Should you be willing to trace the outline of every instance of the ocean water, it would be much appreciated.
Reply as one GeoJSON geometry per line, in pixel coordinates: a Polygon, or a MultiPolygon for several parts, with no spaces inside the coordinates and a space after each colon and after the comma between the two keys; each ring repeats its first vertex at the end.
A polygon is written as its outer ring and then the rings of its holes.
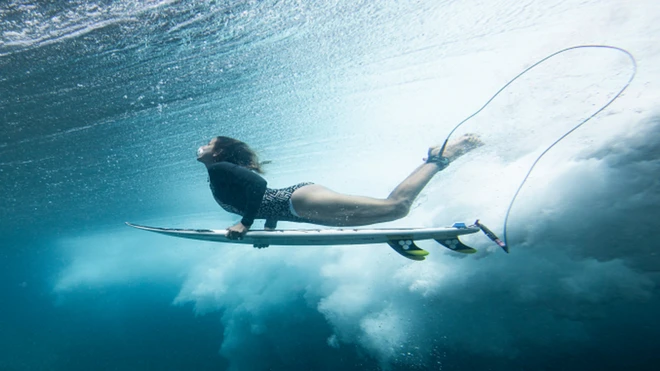
{"type": "MultiPolygon", "coordinates": [[[[655,370],[660,359],[659,230],[660,190],[660,3],[652,0],[474,1],[237,1],[147,0],[60,1],[8,0],[0,2],[0,289],[0,370],[568,370],[601,369],[655,370]],[[265,176],[273,188],[309,180],[346,193],[383,197],[420,163],[428,147],[442,142],[456,124],[476,111],[504,84],[535,62],[560,49],[583,44],[605,44],[627,49],[637,60],[637,75],[626,91],[607,108],[548,152],[536,167],[513,205],[507,227],[511,253],[506,254],[480,234],[464,239],[480,251],[470,257],[451,252],[432,242],[419,243],[432,254],[422,263],[403,259],[387,246],[275,247],[264,249],[180,240],[129,229],[124,221],[167,227],[224,229],[239,220],[214,204],[204,167],[195,161],[195,149],[218,134],[247,141],[268,164],[265,176]]],[[[433,178],[406,218],[381,226],[428,227],[480,220],[501,235],[508,205],[528,169],[543,150],[614,97],[634,71],[629,58],[613,49],[584,48],[563,52],[525,74],[455,133],[478,132],[486,143],[433,178]]],[[[280,222],[281,228],[302,227],[280,222]]]]}

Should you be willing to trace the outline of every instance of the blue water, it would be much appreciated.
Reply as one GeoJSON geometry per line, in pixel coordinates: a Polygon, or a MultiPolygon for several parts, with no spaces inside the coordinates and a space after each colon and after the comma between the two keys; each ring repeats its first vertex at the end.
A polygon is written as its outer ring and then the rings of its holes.
{"type": "MultiPolygon", "coordinates": [[[[0,310],[0,370],[511,370],[656,369],[660,322],[658,233],[660,204],[659,69],[660,6],[657,2],[547,1],[448,2],[350,1],[53,1],[15,0],[0,3],[0,287],[4,296],[0,310]],[[508,225],[512,252],[507,255],[481,235],[465,239],[480,252],[465,257],[430,243],[421,246],[432,253],[425,262],[406,261],[386,246],[340,247],[271,247],[265,250],[173,239],[127,228],[124,221],[157,226],[222,229],[238,221],[213,202],[203,166],[195,161],[195,149],[217,134],[236,137],[250,144],[268,164],[266,177],[273,188],[310,180],[345,193],[383,197],[422,160],[428,146],[441,142],[454,125],[478,109],[504,83],[542,57],[571,45],[604,43],[626,48],[638,58],[638,75],[626,93],[591,122],[554,148],[539,164],[517,200],[508,225]]],[[[486,145],[458,161],[431,181],[407,217],[388,226],[441,226],[479,218],[500,234],[507,206],[528,167],[543,149],[610,99],[630,77],[631,67],[625,56],[604,49],[568,52],[524,76],[461,130],[480,133],[486,145]]]]}

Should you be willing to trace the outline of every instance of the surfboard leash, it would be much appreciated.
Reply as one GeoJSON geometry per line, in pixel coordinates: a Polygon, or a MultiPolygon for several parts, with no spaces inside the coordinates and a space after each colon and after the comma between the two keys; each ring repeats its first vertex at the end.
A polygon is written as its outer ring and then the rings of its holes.
{"type": "Polygon", "coordinates": [[[592,45],[579,45],[566,48],[553,53],[543,58],[521,72],[509,81],[503,86],[480,108],[475,112],[460,122],[451,130],[443,144],[439,153],[441,157],[450,138],[458,128],[484,110],[498,95],[519,78],[537,66],[558,55],[571,50],[592,48],[607,49],[614,50],[625,54],[630,60],[632,64],[632,72],[626,84],[605,104],[589,116],[562,135],[543,151],[535,160],[522,180],[510,202],[505,215],[503,230],[503,239],[501,239],[494,233],[484,225],[478,219],[474,225],[480,228],[486,235],[506,252],[509,253],[509,249],[507,229],[509,217],[514,203],[522,188],[526,182],[534,168],[543,156],[558,143],[601,112],[618,99],[631,83],[636,75],[637,71],[637,63],[633,55],[625,49],[615,46],[594,44],[592,45]]]}

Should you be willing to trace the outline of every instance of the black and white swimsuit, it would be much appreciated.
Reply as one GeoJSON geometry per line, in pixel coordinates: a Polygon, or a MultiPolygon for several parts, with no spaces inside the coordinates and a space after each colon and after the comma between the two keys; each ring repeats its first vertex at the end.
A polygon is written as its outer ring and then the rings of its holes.
{"type": "Polygon", "coordinates": [[[246,226],[250,227],[256,219],[266,219],[265,228],[275,228],[278,220],[297,222],[310,223],[310,220],[300,217],[296,212],[291,201],[291,197],[294,191],[304,186],[314,184],[310,182],[300,183],[289,187],[278,189],[267,188],[266,180],[254,172],[244,167],[227,162],[218,162],[208,168],[210,187],[217,203],[228,212],[243,216],[241,223],[246,226]]]}

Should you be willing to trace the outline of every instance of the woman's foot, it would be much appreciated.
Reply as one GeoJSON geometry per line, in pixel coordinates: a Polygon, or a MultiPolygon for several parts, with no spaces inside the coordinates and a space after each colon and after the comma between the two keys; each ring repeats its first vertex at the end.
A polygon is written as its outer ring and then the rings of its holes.
{"type": "Polygon", "coordinates": [[[449,162],[453,161],[472,150],[481,146],[484,144],[479,138],[479,136],[475,134],[465,134],[454,141],[450,141],[446,146],[443,153],[440,155],[441,146],[433,147],[429,148],[429,157],[431,160],[423,159],[428,162],[436,162],[432,161],[441,157],[446,158],[449,162]]]}

